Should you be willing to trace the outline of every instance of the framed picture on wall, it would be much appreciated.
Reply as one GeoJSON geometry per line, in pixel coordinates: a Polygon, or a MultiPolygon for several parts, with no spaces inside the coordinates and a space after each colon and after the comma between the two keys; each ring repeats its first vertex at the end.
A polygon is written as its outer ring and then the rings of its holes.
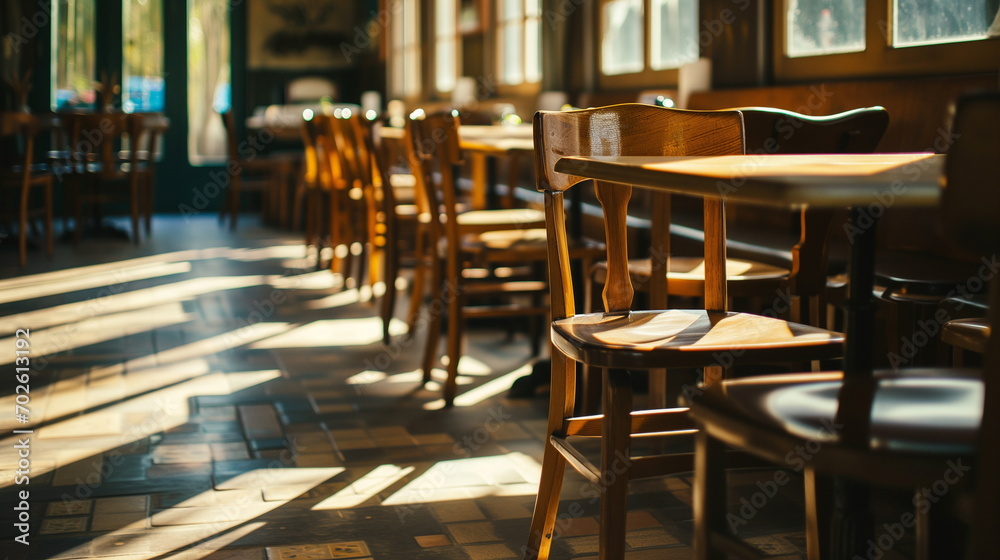
{"type": "Polygon", "coordinates": [[[373,41],[378,39],[371,37],[356,37],[355,20],[356,3],[351,0],[248,0],[248,34],[248,67],[252,69],[329,69],[350,66],[353,62],[344,54],[358,51],[341,48],[345,43],[351,47],[366,48],[365,40],[373,41]]]}

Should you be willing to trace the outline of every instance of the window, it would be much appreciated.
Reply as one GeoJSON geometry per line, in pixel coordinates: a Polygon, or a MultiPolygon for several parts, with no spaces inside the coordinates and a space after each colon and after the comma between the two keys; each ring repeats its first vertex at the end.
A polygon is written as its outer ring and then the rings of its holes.
{"type": "Polygon", "coordinates": [[[891,0],[786,0],[776,12],[775,73],[777,79],[799,80],[838,77],[873,77],[980,72],[996,70],[996,61],[1000,59],[1000,41],[987,38],[987,31],[996,16],[1000,3],[996,0],[951,0],[945,1],[891,0]]]}
{"type": "Polygon", "coordinates": [[[163,9],[162,0],[124,0],[122,24],[123,38],[122,105],[123,112],[162,112],[164,108],[163,47],[163,9]]]}
{"type": "Polygon", "coordinates": [[[643,0],[611,0],[602,6],[602,18],[603,32],[601,44],[601,66],[603,74],[612,75],[640,72],[644,67],[644,21],[643,0]]]}
{"type": "Polygon", "coordinates": [[[660,86],[676,82],[676,68],[697,59],[699,55],[698,35],[698,2],[694,0],[603,0],[600,5],[601,40],[600,45],[599,65],[603,87],[660,86]]]}
{"type": "Polygon", "coordinates": [[[830,1],[802,0],[793,0],[789,3],[786,32],[788,38],[787,51],[791,57],[861,51],[865,50],[865,9],[864,0],[838,0],[830,1]]]}
{"type": "Polygon", "coordinates": [[[526,83],[538,83],[541,78],[540,44],[541,38],[540,20],[541,10],[541,0],[501,0],[498,4],[498,56],[497,65],[500,84],[515,85],[526,83]]]}
{"type": "Polygon", "coordinates": [[[398,98],[411,98],[419,96],[421,90],[419,24],[419,9],[417,0],[399,0],[390,4],[393,8],[393,17],[390,21],[391,44],[390,67],[390,91],[392,96],[398,98]]]}
{"type": "Polygon", "coordinates": [[[917,2],[913,0],[893,0],[893,45],[899,47],[966,41],[979,39],[984,37],[997,11],[997,3],[993,1],[993,9],[989,9],[985,0],[974,2],[917,2]]]}
{"type": "Polygon", "coordinates": [[[92,109],[96,101],[94,82],[96,74],[95,41],[95,7],[94,0],[58,0],[55,4],[54,15],[55,31],[52,36],[53,63],[51,89],[52,110],[92,109]]]}
{"type": "Polygon", "coordinates": [[[697,3],[684,0],[651,0],[651,32],[650,65],[653,70],[672,69],[695,60],[699,57],[696,35],[698,28],[698,14],[697,3]]]}
{"type": "Polygon", "coordinates": [[[458,65],[457,32],[457,7],[456,0],[435,0],[434,5],[435,67],[434,65],[435,89],[439,92],[449,92],[453,90],[456,82],[458,65]]]}
{"type": "Polygon", "coordinates": [[[227,112],[230,107],[230,47],[229,0],[188,0],[188,112],[189,134],[188,143],[189,159],[192,165],[216,164],[225,160],[227,152],[225,131],[218,113],[227,112]]]}

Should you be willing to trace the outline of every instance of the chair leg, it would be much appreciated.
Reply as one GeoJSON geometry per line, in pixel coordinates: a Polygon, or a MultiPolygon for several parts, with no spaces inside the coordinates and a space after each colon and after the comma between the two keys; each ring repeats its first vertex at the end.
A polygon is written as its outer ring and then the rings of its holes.
{"type": "Polygon", "coordinates": [[[424,295],[424,285],[429,265],[427,263],[433,260],[433,249],[428,249],[427,233],[425,228],[419,225],[416,233],[415,256],[415,265],[413,271],[413,279],[410,289],[410,299],[406,317],[408,325],[407,338],[412,337],[415,333],[417,319],[419,315],[424,295]]]}
{"type": "Polygon", "coordinates": [[[383,324],[383,344],[391,343],[390,324],[395,310],[397,293],[395,281],[399,273],[399,249],[395,239],[395,231],[387,231],[383,253],[383,271],[385,287],[380,304],[380,313],[383,324]]]}
{"type": "Polygon", "coordinates": [[[600,507],[599,559],[604,560],[624,558],[627,509],[628,505],[628,470],[631,463],[630,444],[632,397],[630,376],[625,370],[607,369],[604,374],[604,416],[601,443],[601,479],[602,491],[600,507]]]}
{"type": "Polygon", "coordinates": [[[18,258],[20,267],[25,267],[27,258],[27,250],[28,204],[30,196],[30,191],[24,192],[20,202],[18,226],[19,229],[18,234],[19,238],[18,243],[18,258]]]}
{"type": "Polygon", "coordinates": [[[449,360],[447,369],[448,373],[444,388],[444,398],[446,406],[452,406],[457,392],[458,367],[461,355],[462,333],[463,326],[462,309],[463,302],[460,291],[459,277],[460,273],[457,269],[457,263],[449,263],[448,283],[442,285],[442,297],[447,301],[449,312],[447,327],[448,331],[447,342],[447,353],[449,360]]]}
{"type": "Polygon", "coordinates": [[[46,251],[47,256],[51,257],[53,253],[54,247],[53,216],[53,201],[52,184],[49,180],[44,187],[44,196],[45,212],[44,219],[45,221],[46,251]]]}
{"type": "MultiPolygon", "coordinates": [[[[431,298],[428,311],[427,332],[422,366],[423,378],[423,384],[431,381],[431,374],[437,355],[437,349],[442,319],[441,314],[445,312],[446,306],[442,296],[431,298]]],[[[434,259],[432,270],[432,286],[443,286],[440,262],[434,259]]]]}
{"type": "MultiPolygon", "coordinates": [[[[546,438],[544,446],[539,488],[533,512],[527,544],[523,551],[523,560],[544,560],[548,558],[552,542],[556,535],[556,521],[566,464],[566,460],[546,438]]],[[[557,433],[561,428],[563,418],[572,415],[573,403],[576,391],[575,374],[576,364],[552,347],[551,372],[552,379],[550,389],[548,424],[547,434],[557,433]]]]}
{"type": "Polygon", "coordinates": [[[138,244],[140,240],[140,195],[141,197],[138,178],[134,171],[130,175],[130,208],[133,243],[138,244]]]}
{"type": "Polygon", "coordinates": [[[695,435],[695,473],[693,491],[693,508],[695,532],[693,541],[694,549],[694,559],[699,560],[725,560],[725,555],[711,548],[711,534],[718,532],[725,532],[726,499],[725,454],[723,443],[713,439],[702,430],[695,435]]]}
{"type": "Polygon", "coordinates": [[[829,538],[830,514],[833,505],[829,502],[832,490],[829,477],[817,474],[813,468],[807,467],[803,473],[804,477],[806,518],[806,543],[808,560],[821,560],[830,546],[829,538]]]}

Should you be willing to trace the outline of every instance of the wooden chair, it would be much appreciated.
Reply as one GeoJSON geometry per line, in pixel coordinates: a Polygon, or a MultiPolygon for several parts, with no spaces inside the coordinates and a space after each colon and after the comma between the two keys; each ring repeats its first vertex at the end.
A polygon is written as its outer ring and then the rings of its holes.
{"type": "Polygon", "coordinates": [[[988,318],[966,318],[947,321],[941,328],[941,341],[952,347],[952,366],[962,367],[964,360],[964,355],[966,351],[982,355],[986,353],[991,331],[991,326],[988,318]]]}
{"type": "MultiPolygon", "coordinates": [[[[706,269],[705,310],[633,310],[633,288],[629,277],[626,221],[631,186],[597,182],[595,188],[603,209],[608,272],[603,294],[605,313],[577,314],[575,307],[566,219],[566,191],[584,179],[554,172],[555,163],[563,156],[662,155],[705,156],[745,153],[743,118],[739,111],[686,111],[641,104],[628,104],[574,111],[537,113],[534,120],[538,189],[544,193],[548,233],[552,352],[552,374],[547,434],[539,488],[526,553],[528,559],[547,558],[556,532],[555,522],[564,471],[567,463],[600,489],[600,558],[623,558],[629,480],[692,469],[691,453],[631,457],[631,437],[643,434],[687,435],[695,427],[683,408],[633,412],[629,370],[644,369],[663,376],[663,368],[705,367],[706,382],[721,377],[720,365],[807,360],[840,355],[843,339],[839,334],[778,319],[726,311],[724,210],[721,200],[705,201],[706,269]],[[578,397],[575,374],[577,362],[603,370],[603,415],[574,416],[578,397]],[[594,464],[570,441],[571,437],[600,437],[600,464],[594,464]]],[[[666,302],[666,260],[662,251],[670,227],[668,222],[657,227],[650,254],[654,255],[652,277],[664,280],[650,283],[651,300],[666,302]]],[[[670,219],[663,206],[654,206],[652,213],[656,221],[670,219]]]]}
{"type": "Polygon", "coordinates": [[[43,218],[45,235],[44,244],[46,255],[51,256],[53,251],[52,196],[52,176],[48,169],[37,167],[34,158],[34,143],[36,132],[36,120],[31,114],[18,112],[2,112],[0,116],[0,145],[4,146],[0,161],[0,205],[4,219],[16,220],[18,235],[18,261],[21,268],[27,265],[27,244],[29,221],[37,217],[43,218]],[[41,201],[34,195],[38,190],[41,195],[41,201]]]}
{"type": "MultiPolygon", "coordinates": [[[[784,467],[789,451],[807,445],[821,449],[803,462],[807,502],[807,543],[811,560],[837,551],[841,557],[865,556],[873,528],[862,493],[860,507],[866,511],[830,511],[817,502],[825,495],[818,491],[816,481],[831,475],[859,483],[916,490],[915,499],[921,499],[919,490],[942,482],[950,463],[973,467],[970,475],[960,471],[947,475],[947,496],[936,496],[932,508],[915,507],[909,526],[917,525],[917,558],[961,558],[961,544],[953,538],[934,538],[929,518],[948,518],[947,510],[965,490],[972,489],[973,510],[964,516],[971,526],[971,548],[966,558],[987,559],[1000,557],[1000,485],[995,474],[1000,466],[1000,452],[995,444],[1000,428],[1000,393],[995,386],[1000,369],[1000,344],[989,342],[984,371],[929,368],[879,372],[845,381],[841,372],[755,377],[725,382],[691,397],[691,414],[700,428],[695,442],[698,455],[694,495],[696,557],[700,560],[752,555],[752,549],[732,536],[727,519],[721,443],[737,447],[784,467]],[[834,522],[857,532],[833,543],[824,529],[834,522]]],[[[1000,224],[995,215],[1000,199],[997,165],[1000,152],[1000,93],[967,96],[958,101],[953,127],[954,144],[947,155],[941,214],[959,244],[982,255],[1000,250],[1000,224]]],[[[993,282],[989,314],[995,322],[1000,311],[1000,284],[993,282]]]]}
{"type": "Polygon", "coordinates": [[[331,270],[342,268],[333,263],[343,260],[344,264],[343,271],[345,279],[354,278],[359,287],[367,278],[371,285],[379,277],[379,270],[370,268],[374,261],[371,236],[374,232],[373,193],[373,176],[371,158],[364,140],[359,106],[342,106],[334,109],[332,118],[328,118],[329,130],[340,170],[339,180],[342,184],[337,192],[337,200],[333,206],[335,213],[331,219],[331,246],[335,249],[334,261],[331,265],[331,270]],[[353,250],[359,247],[361,252],[354,256],[353,250]]]}
{"type": "MultiPolygon", "coordinates": [[[[140,188],[141,195],[140,210],[146,235],[150,236],[152,218],[155,208],[156,174],[156,160],[159,148],[160,137],[169,129],[169,119],[160,113],[133,113],[131,118],[135,121],[134,125],[136,130],[140,133],[141,143],[132,148],[138,150],[137,158],[143,170],[140,188]]],[[[120,155],[120,159],[129,159],[128,152],[124,152],[120,155]]]]}
{"type": "Polygon", "coordinates": [[[305,112],[301,129],[304,149],[303,163],[295,198],[295,216],[293,222],[297,228],[300,217],[300,209],[304,209],[305,215],[304,242],[307,248],[315,247],[317,269],[321,266],[321,252],[329,236],[324,232],[328,227],[331,211],[331,192],[340,176],[339,163],[330,151],[336,149],[331,145],[332,139],[326,133],[329,129],[328,116],[310,111],[305,112]]]}
{"type": "Polygon", "coordinates": [[[249,191],[261,192],[261,217],[263,221],[275,223],[283,227],[287,225],[288,215],[288,185],[297,164],[297,157],[293,154],[262,154],[256,145],[238,140],[235,119],[231,110],[221,114],[227,134],[228,171],[231,176],[227,195],[220,210],[219,221],[224,222],[228,214],[231,230],[236,231],[240,210],[241,193],[249,191]]]}
{"type": "MultiPolygon", "coordinates": [[[[547,291],[547,283],[531,272],[525,277],[502,277],[493,273],[499,268],[543,266],[546,258],[547,244],[544,229],[538,228],[532,211],[507,210],[459,212],[454,172],[461,159],[458,131],[459,118],[448,112],[422,116],[408,121],[412,168],[430,216],[426,222],[429,235],[427,253],[431,275],[432,305],[428,306],[429,319],[423,362],[423,380],[428,383],[438,355],[437,350],[442,312],[433,303],[443,304],[447,311],[447,377],[444,384],[444,399],[447,406],[452,405],[457,392],[458,365],[461,354],[463,324],[466,319],[476,317],[486,318],[524,315],[545,316],[549,310],[537,300],[547,291]],[[469,305],[484,298],[502,298],[501,304],[469,305]],[[518,296],[530,299],[528,304],[511,304],[509,298],[518,296]],[[485,278],[472,278],[470,268],[481,270],[485,278]]],[[[574,257],[586,258],[591,254],[586,246],[574,246],[574,257]]]]}
{"type": "Polygon", "coordinates": [[[141,121],[132,115],[120,113],[99,113],[95,114],[66,114],[61,116],[67,131],[69,161],[66,176],[70,186],[70,197],[75,213],[75,237],[78,242],[83,234],[85,210],[92,208],[96,228],[102,228],[102,204],[127,202],[129,209],[132,242],[140,242],[140,221],[143,203],[143,186],[150,181],[151,169],[147,162],[141,161],[139,157],[140,150],[122,151],[123,142],[141,144],[143,135],[141,121]],[[127,159],[120,158],[123,153],[127,155],[127,159]]]}

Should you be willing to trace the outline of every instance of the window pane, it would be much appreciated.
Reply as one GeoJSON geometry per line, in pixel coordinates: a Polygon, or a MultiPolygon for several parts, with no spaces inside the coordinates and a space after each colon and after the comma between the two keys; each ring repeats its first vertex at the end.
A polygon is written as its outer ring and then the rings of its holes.
{"type": "Polygon", "coordinates": [[[534,18],[525,21],[525,82],[532,83],[538,83],[541,79],[541,50],[540,46],[541,34],[539,20],[534,18]]]}
{"type": "Polygon", "coordinates": [[[438,91],[443,92],[451,91],[454,87],[456,79],[456,63],[455,42],[454,38],[449,38],[445,39],[439,38],[436,45],[436,50],[435,67],[436,73],[435,86],[438,91]]]}
{"type": "Polygon", "coordinates": [[[229,0],[188,0],[188,121],[190,126],[188,142],[189,158],[193,165],[223,162],[226,156],[226,135],[221,119],[217,114],[230,110],[230,49],[229,0]]]}
{"type": "Polygon", "coordinates": [[[526,16],[530,17],[537,16],[541,16],[541,0],[526,0],[525,8],[526,10],[526,16]]]}
{"type": "Polygon", "coordinates": [[[502,0],[501,5],[502,3],[501,18],[504,21],[508,21],[522,18],[523,0],[502,0]]]}
{"type": "Polygon", "coordinates": [[[506,24],[503,29],[503,60],[502,81],[507,84],[521,84],[524,80],[524,74],[523,53],[522,49],[523,41],[521,36],[522,30],[519,22],[506,24]]]}
{"type": "Polygon", "coordinates": [[[641,71],[644,65],[643,38],[643,0],[613,0],[604,4],[602,12],[602,26],[603,32],[601,58],[602,73],[612,75],[641,71]]]}
{"type": "Polygon", "coordinates": [[[787,55],[793,57],[863,51],[865,47],[865,0],[789,0],[787,5],[786,18],[787,55]]]}
{"type": "Polygon", "coordinates": [[[457,32],[456,21],[456,12],[457,8],[455,0],[435,0],[435,32],[436,38],[435,51],[435,86],[438,91],[445,92],[451,91],[454,87],[456,75],[457,63],[456,58],[457,54],[455,50],[456,44],[455,37],[457,32]]]}
{"type": "Polygon", "coordinates": [[[983,38],[996,12],[996,7],[989,11],[986,0],[952,0],[933,2],[910,0],[894,0],[893,46],[910,46],[926,44],[956,42],[983,38]]]}
{"type": "Polygon", "coordinates": [[[698,25],[698,12],[697,3],[685,0],[651,0],[651,67],[655,70],[677,68],[684,64],[697,60],[699,51],[697,41],[698,25]]]}
{"type": "Polygon", "coordinates": [[[96,93],[93,84],[96,76],[95,55],[95,6],[93,0],[59,0],[55,6],[56,32],[52,34],[52,51],[55,55],[51,89],[52,108],[56,110],[94,108],[96,99],[96,93]]]}
{"type": "Polygon", "coordinates": [[[390,21],[390,27],[392,38],[392,50],[390,59],[391,73],[390,89],[394,97],[406,97],[418,95],[420,91],[420,71],[419,60],[420,52],[418,32],[419,22],[416,6],[416,0],[401,0],[401,9],[397,8],[396,17],[390,21]]]}
{"type": "Polygon", "coordinates": [[[136,112],[161,112],[164,108],[163,43],[162,0],[123,0],[123,49],[122,110],[127,113],[136,112]]]}

